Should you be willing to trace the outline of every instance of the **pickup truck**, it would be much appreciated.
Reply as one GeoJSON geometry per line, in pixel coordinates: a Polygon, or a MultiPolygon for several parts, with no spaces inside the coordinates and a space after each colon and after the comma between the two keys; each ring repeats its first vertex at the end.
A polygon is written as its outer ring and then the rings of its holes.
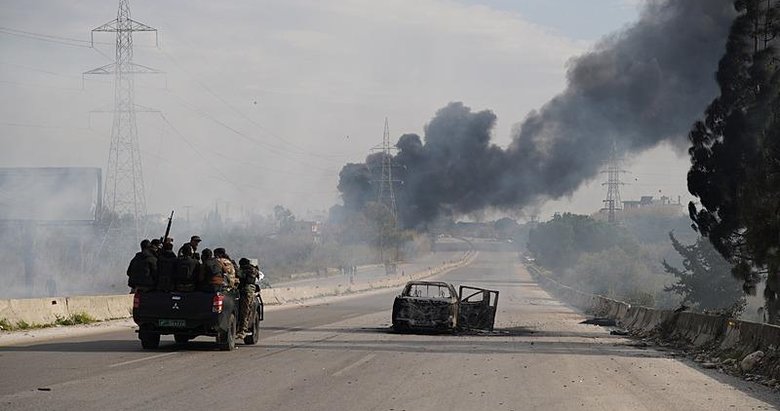
{"type": "MultiPolygon", "coordinates": [[[[239,321],[239,293],[236,289],[212,292],[193,291],[189,292],[171,292],[159,291],[135,292],[133,304],[133,320],[138,326],[138,335],[143,349],[156,349],[159,345],[161,335],[173,335],[177,344],[184,344],[198,336],[209,336],[216,337],[216,342],[220,349],[229,351],[235,349],[237,328],[239,321]]],[[[258,291],[254,297],[250,332],[244,338],[244,343],[248,345],[256,344],[259,340],[260,323],[263,319],[263,303],[258,291]]]]}

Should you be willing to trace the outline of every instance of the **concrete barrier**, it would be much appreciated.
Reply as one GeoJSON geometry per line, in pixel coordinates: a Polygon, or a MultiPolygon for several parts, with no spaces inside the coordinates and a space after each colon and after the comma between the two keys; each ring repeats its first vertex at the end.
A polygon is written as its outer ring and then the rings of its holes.
{"type": "Polygon", "coordinates": [[[743,356],[757,350],[766,350],[780,347],[780,326],[752,322],[693,312],[676,312],[632,305],[605,297],[579,291],[558,282],[551,278],[539,267],[529,265],[527,267],[533,278],[546,290],[556,297],[587,313],[614,319],[622,326],[641,335],[659,335],[663,337],[685,341],[692,346],[699,347],[707,345],[718,347],[723,350],[729,350],[743,356]]]}
{"type": "Polygon", "coordinates": [[[39,299],[20,299],[0,300],[0,319],[4,319],[14,325],[20,322],[24,322],[31,325],[36,324],[46,324],[54,322],[58,317],[63,318],[68,317],[68,312],[66,298],[41,298],[39,299]]]}
{"type": "Polygon", "coordinates": [[[86,314],[97,320],[104,320],[130,317],[132,305],[132,295],[126,295],[65,297],[49,298],[0,300],[0,319],[4,320],[15,326],[21,322],[31,325],[42,325],[54,323],[58,319],[64,319],[77,314],[86,314]]]}
{"type": "MultiPolygon", "coordinates": [[[[58,318],[67,318],[73,315],[86,314],[97,320],[105,320],[131,317],[132,313],[133,294],[121,295],[59,297],[53,298],[19,299],[0,300],[0,320],[4,320],[15,326],[22,321],[32,325],[42,325],[54,323],[58,318]]],[[[407,281],[429,278],[469,264],[476,258],[477,253],[469,250],[461,259],[445,263],[433,268],[406,275],[397,275],[373,280],[359,281],[353,284],[338,284],[334,286],[324,287],[312,286],[263,289],[262,294],[265,305],[275,305],[303,301],[316,297],[335,296],[371,290],[403,286],[407,281]]]]}

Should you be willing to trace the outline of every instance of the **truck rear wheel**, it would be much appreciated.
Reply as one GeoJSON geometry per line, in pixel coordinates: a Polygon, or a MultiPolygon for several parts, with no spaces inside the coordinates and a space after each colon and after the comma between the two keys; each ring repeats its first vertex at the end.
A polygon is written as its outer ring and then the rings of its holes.
{"type": "Polygon", "coordinates": [[[220,350],[227,351],[231,351],[235,348],[236,342],[236,318],[234,314],[231,314],[229,319],[227,331],[220,331],[217,338],[217,342],[219,346],[220,350]]]}
{"type": "Polygon", "coordinates": [[[256,313],[251,335],[244,336],[244,343],[247,345],[255,345],[259,341],[259,337],[260,323],[259,317],[256,313]]]}
{"type": "Polygon", "coordinates": [[[141,343],[143,349],[155,349],[159,347],[160,339],[160,333],[144,332],[140,332],[139,336],[141,343]]]}

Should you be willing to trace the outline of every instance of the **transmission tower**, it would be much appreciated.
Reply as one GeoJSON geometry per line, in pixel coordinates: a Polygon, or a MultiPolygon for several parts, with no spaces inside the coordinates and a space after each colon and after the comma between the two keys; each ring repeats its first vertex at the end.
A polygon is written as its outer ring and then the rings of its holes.
{"type": "Polygon", "coordinates": [[[397,205],[395,195],[394,184],[400,181],[393,178],[393,164],[392,160],[394,152],[396,149],[390,142],[389,124],[387,117],[385,119],[382,145],[373,148],[372,151],[380,151],[382,154],[382,163],[381,178],[373,181],[380,184],[377,195],[377,202],[382,205],[388,210],[392,217],[391,227],[384,227],[380,229],[380,245],[379,250],[380,256],[380,260],[385,263],[385,267],[388,273],[395,270],[395,265],[392,261],[397,261],[399,257],[398,243],[395,244],[393,256],[391,261],[385,261],[385,248],[388,240],[385,238],[388,234],[387,230],[394,230],[398,225],[397,205]]]}
{"type": "Polygon", "coordinates": [[[607,181],[602,183],[602,186],[607,185],[607,195],[605,200],[603,200],[605,206],[603,210],[608,211],[608,223],[617,223],[616,212],[622,210],[622,204],[620,192],[620,186],[625,184],[620,181],[620,174],[627,171],[620,169],[620,161],[617,152],[616,144],[613,144],[607,169],[601,172],[608,175],[607,181]]]}
{"type": "Polygon", "coordinates": [[[142,234],[139,224],[146,215],[146,202],[142,167],[136,121],[136,106],[134,100],[134,75],[141,73],[160,73],[159,71],[133,62],[133,32],[154,32],[157,42],[157,30],[132,19],[129,7],[129,0],[119,0],[117,18],[92,30],[91,34],[94,46],[94,33],[99,32],[107,32],[116,33],[115,54],[115,62],[86,72],[83,75],[114,75],[114,106],[110,145],[105,183],[103,207],[101,214],[101,220],[109,223],[111,228],[118,228],[115,219],[128,216],[133,219],[135,239],[140,239],[142,234]]]}
{"type": "Polygon", "coordinates": [[[391,145],[388,121],[386,117],[384,127],[383,140],[381,148],[382,154],[382,173],[378,195],[378,203],[385,205],[392,215],[394,220],[397,220],[397,207],[393,184],[397,181],[393,179],[392,172],[393,167],[392,158],[395,147],[391,145]]]}

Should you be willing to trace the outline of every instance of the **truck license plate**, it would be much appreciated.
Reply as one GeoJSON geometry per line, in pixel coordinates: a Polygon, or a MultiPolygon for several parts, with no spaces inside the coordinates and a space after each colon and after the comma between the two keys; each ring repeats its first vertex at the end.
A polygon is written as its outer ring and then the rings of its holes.
{"type": "Polygon", "coordinates": [[[159,319],[158,321],[158,325],[162,327],[184,327],[186,326],[186,322],[185,320],[173,319],[159,319]]]}

